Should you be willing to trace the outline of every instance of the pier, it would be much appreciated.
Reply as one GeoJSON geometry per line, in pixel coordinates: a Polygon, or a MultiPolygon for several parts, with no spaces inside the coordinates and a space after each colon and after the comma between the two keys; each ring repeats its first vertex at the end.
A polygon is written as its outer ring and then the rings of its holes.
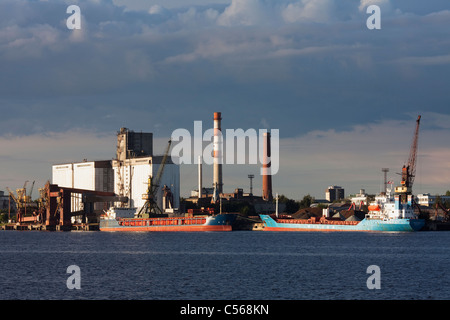
{"type": "Polygon", "coordinates": [[[4,230],[27,231],[99,231],[99,224],[97,223],[73,224],[69,226],[57,225],[33,224],[19,224],[16,223],[12,224],[5,224],[0,226],[0,230],[4,230]]]}

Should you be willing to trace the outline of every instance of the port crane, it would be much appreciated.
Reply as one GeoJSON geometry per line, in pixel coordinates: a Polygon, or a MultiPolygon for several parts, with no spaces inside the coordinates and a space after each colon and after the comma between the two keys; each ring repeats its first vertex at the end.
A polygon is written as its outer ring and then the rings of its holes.
{"type": "Polygon", "coordinates": [[[414,134],[409,156],[406,164],[402,167],[401,180],[401,185],[395,188],[395,194],[411,195],[415,176],[416,168],[417,150],[418,144],[419,128],[420,124],[421,116],[419,115],[416,121],[416,126],[414,134]]]}
{"type": "Polygon", "coordinates": [[[163,212],[157,203],[156,199],[156,195],[159,188],[164,169],[171,146],[172,140],[169,140],[168,145],[164,154],[162,160],[155,177],[149,176],[148,181],[148,185],[147,192],[142,195],[142,199],[146,200],[144,204],[138,213],[138,217],[142,217],[144,213],[148,215],[153,214],[163,214],[163,212]]]}
{"type": "Polygon", "coordinates": [[[20,188],[16,189],[16,194],[15,196],[13,192],[8,186],[7,189],[8,191],[11,198],[12,198],[16,205],[17,215],[17,220],[20,221],[27,215],[27,207],[30,208],[36,207],[36,204],[32,202],[31,198],[31,194],[34,187],[35,182],[34,180],[28,196],[26,190],[27,183],[30,181],[26,180],[22,188],[20,188]]]}
{"type": "Polygon", "coordinates": [[[16,204],[18,210],[19,209],[22,207],[22,201],[18,198],[17,198],[9,187],[6,187],[9,193],[9,195],[13,200],[16,204]]]}

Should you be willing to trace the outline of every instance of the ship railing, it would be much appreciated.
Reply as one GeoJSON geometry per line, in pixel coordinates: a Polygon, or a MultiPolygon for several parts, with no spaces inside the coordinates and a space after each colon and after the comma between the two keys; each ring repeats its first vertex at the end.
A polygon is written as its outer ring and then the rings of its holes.
{"type": "Polygon", "coordinates": [[[320,222],[315,219],[278,219],[277,221],[278,223],[293,224],[321,224],[342,225],[356,225],[361,221],[346,221],[338,220],[320,219],[320,222]]]}
{"type": "Polygon", "coordinates": [[[118,220],[119,225],[124,226],[161,226],[182,225],[200,225],[206,223],[206,218],[202,217],[171,217],[169,218],[122,218],[118,220]]]}

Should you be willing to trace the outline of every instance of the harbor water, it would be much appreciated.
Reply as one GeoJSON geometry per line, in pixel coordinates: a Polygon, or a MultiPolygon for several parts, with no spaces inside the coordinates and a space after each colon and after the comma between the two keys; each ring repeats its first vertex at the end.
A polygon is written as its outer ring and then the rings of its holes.
{"type": "Polygon", "coordinates": [[[51,300],[55,299],[108,300],[266,300],[398,300],[433,300],[450,299],[450,276],[448,269],[450,262],[450,232],[381,233],[301,232],[253,232],[249,231],[219,232],[129,233],[79,232],[0,231],[0,299],[51,300]],[[69,266],[77,266],[79,270],[78,277],[80,289],[69,289],[68,280],[73,274],[67,271],[69,266]],[[368,289],[368,279],[373,275],[367,271],[370,266],[377,266],[379,289],[368,289]]]}

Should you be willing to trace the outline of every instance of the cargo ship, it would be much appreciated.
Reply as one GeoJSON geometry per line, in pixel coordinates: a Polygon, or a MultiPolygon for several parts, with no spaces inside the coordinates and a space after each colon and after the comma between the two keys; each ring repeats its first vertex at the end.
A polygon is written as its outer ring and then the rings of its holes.
{"type": "Polygon", "coordinates": [[[141,231],[146,232],[190,232],[213,231],[232,231],[232,225],[238,215],[227,213],[213,214],[211,211],[206,214],[190,214],[187,216],[171,216],[142,218],[135,215],[136,209],[116,208],[111,208],[100,217],[100,222],[99,227],[100,231],[108,231],[117,232],[126,231],[137,232],[141,231]]]}
{"type": "Polygon", "coordinates": [[[261,214],[260,216],[263,221],[264,227],[263,231],[331,231],[392,232],[404,232],[419,231],[425,226],[425,219],[418,219],[414,212],[412,202],[412,196],[408,194],[406,203],[402,203],[400,195],[395,195],[394,198],[388,197],[381,197],[375,202],[369,205],[369,211],[361,221],[352,221],[329,218],[326,213],[319,218],[313,217],[306,219],[294,219],[287,216],[265,215],[261,214]]]}

